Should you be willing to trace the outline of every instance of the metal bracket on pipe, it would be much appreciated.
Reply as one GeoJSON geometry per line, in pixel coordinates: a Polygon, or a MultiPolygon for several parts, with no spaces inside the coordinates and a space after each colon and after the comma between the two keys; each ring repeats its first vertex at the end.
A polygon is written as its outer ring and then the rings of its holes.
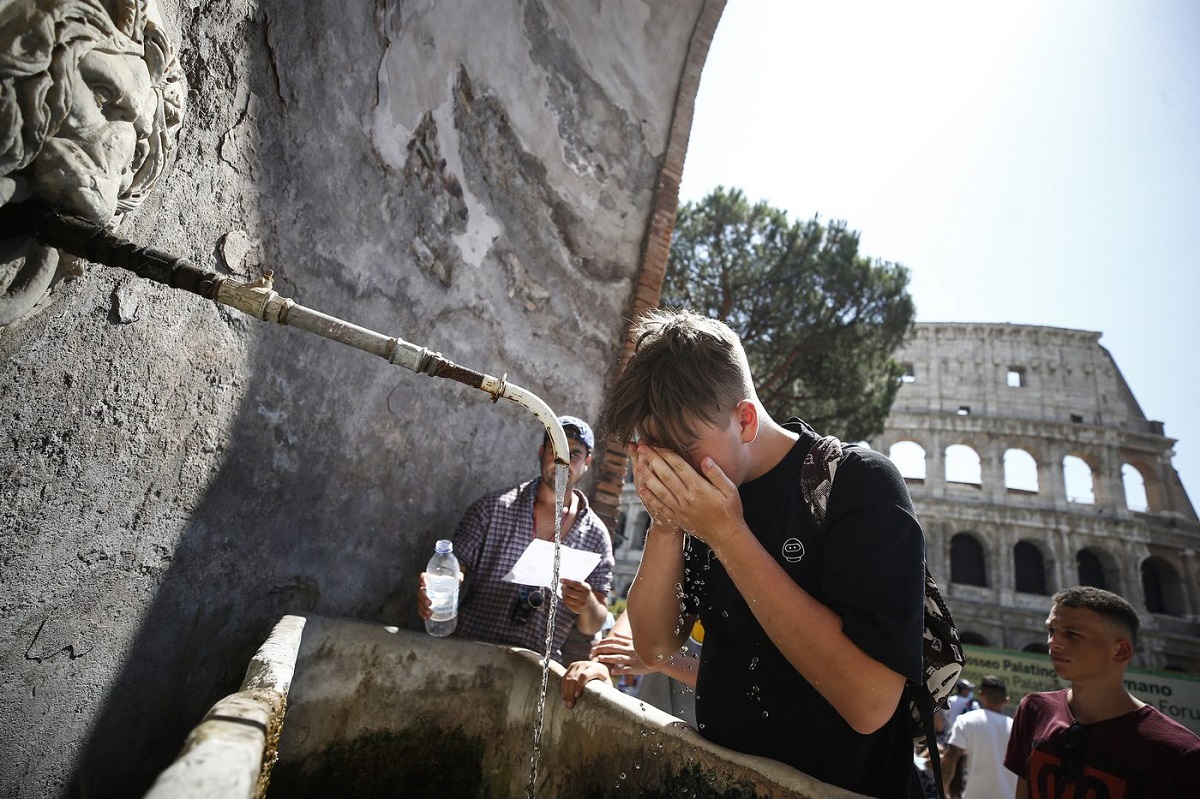
{"type": "Polygon", "coordinates": [[[217,289],[215,301],[241,311],[261,321],[270,321],[286,325],[287,311],[295,304],[292,300],[282,297],[273,290],[273,271],[267,270],[255,282],[247,284],[227,277],[217,289]]]}

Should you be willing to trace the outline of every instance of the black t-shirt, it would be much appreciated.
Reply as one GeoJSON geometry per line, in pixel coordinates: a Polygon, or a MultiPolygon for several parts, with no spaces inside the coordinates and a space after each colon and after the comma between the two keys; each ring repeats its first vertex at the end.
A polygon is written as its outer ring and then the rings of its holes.
{"type": "MultiPolygon", "coordinates": [[[[788,426],[802,435],[788,455],[769,472],[739,487],[745,519],[752,532],[799,586],[842,617],[844,633],[867,654],[913,682],[920,682],[924,591],[924,541],[903,479],[888,458],[865,448],[849,448],[837,469],[823,531],[819,531],[804,505],[800,490],[801,465],[816,437],[808,427],[788,426]]],[[[868,737],[855,732],[834,709],[786,660],[761,628],[722,565],[701,541],[685,537],[685,605],[689,613],[699,613],[705,631],[696,694],[697,722],[702,736],[729,748],[782,761],[822,781],[876,797],[921,796],[914,765],[911,728],[906,699],[901,700],[890,722],[868,737]]]]}

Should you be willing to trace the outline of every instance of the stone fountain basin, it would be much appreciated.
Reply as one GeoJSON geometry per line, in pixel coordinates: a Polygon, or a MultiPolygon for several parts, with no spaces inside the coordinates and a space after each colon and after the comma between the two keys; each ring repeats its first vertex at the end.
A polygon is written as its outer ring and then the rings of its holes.
{"type": "MultiPolygon", "coordinates": [[[[542,671],[539,655],[527,650],[431,636],[384,625],[315,616],[284,616],[252,660],[240,691],[218,702],[193,731],[175,763],[162,773],[147,796],[156,799],[192,797],[417,797],[434,795],[447,799],[521,799],[527,795],[542,671]]],[[[573,709],[565,708],[560,697],[562,666],[550,664],[535,795],[546,799],[621,796],[656,797],[796,797],[830,799],[858,796],[817,781],[787,766],[713,745],[680,720],[600,682],[591,682],[573,709]]]]}

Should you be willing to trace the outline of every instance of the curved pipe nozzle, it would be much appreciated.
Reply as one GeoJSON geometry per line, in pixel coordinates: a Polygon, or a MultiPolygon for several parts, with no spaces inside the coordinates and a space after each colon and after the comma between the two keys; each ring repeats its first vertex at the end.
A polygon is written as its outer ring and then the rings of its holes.
{"type": "MultiPolygon", "coordinates": [[[[567,465],[571,464],[568,440],[563,427],[554,411],[536,395],[516,385],[500,380],[493,395],[493,401],[502,396],[532,412],[542,423],[550,439],[556,463],[567,465]]],[[[496,381],[495,377],[485,376],[488,381],[496,381]]],[[[480,386],[491,393],[492,389],[486,386],[480,386]]]]}

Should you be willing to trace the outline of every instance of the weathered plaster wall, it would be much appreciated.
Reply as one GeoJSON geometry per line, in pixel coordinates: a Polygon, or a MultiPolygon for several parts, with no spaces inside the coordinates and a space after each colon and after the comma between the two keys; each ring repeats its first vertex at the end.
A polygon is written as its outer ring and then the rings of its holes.
{"type": "MultiPolygon", "coordinates": [[[[282,613],[306,611],[415,625],[415,578],[433,545],[478,492],[530,476],[542,430],[526,412],[451,382],[426,378],[293,329],[280,328],[93,265],[38,314],[0,330],[0,791],[15,797],[138,795],[174,756],[185,734],[215,699],[235,688],[250,654],[282,613]]],[[[501,376],[536,392],[557,410],[596,417],[638,274],[689,46],[704,0],[579,2],[325,3],[170,0],[159,4],[189,82],[188,111],[171,171],[120,231],[135,240],[247,277],[271,267],[279,292],[307,305],[439,351],[462,365],[501,376]]]]}

